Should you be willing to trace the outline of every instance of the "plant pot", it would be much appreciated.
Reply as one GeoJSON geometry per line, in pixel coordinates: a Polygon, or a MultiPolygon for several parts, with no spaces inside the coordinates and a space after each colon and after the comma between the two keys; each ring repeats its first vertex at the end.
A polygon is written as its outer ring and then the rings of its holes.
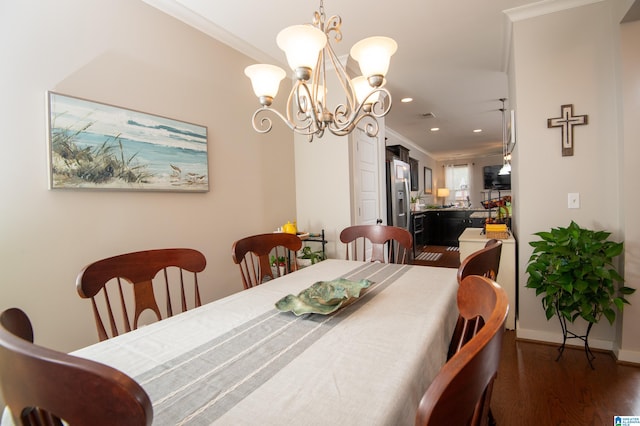
{"type": "Polygon", "coordinates": [[[297,258],[297,263],[298,267],[306,267],[311,265],[312,263],[311,259],[299,258],[297,258]]]}
{"type": "Polygon", "coordinates": [[[271,265],[272,272],[274,275],[276,277],[285,275],[285,265],[278,265],[280,266],[271,265]]]}

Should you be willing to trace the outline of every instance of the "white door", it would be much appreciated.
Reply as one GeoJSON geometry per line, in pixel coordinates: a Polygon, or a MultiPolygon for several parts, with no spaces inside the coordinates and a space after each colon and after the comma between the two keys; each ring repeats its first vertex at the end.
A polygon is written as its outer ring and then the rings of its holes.
{"type": "MultiPolygon", "coordinates": [[[[355,129],[354,146],[354,165],[353,169],[354,183],[354,224],[358,225],[363,224],[375,224],[380,220],[384,223],[385,219],[382,215],[383,208],[381,204],[384,182],[380,180],[381,170],[384,164],[380,156],[379,141],[378,137],[369,137],[362,129],[355,129]]],[[[367,258],[370,258],[370,247],[367,247],[366,254],[367,258]]]]}
{"type": "Polygon", "coordinates": [[[380,188],[379,184],[380,168],[380,163],[377,145],[378,139],[367,136],[365,132],[360,129],[356,129],[355,142],[355,160],[354,175],[355,186],[354,191],[356,198],[355,224],[376,224],[377,219],[382,219],[380,213],[380,188]]]}

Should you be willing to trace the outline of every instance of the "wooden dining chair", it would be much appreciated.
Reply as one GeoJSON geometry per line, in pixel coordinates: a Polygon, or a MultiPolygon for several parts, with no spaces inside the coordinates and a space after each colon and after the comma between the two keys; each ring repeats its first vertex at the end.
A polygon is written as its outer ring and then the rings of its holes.
{"type": "Polygon", "coordinates": [[[81,298],[91,298],[99,339],[103,340],[137,328],[140,316],[146,310],[152,310],[157,320],[173,316],[174,312],[183,312],[191,308],[201,306],[201,300],[197,274],[205,269],[206,260],[203,254],[196,250],[187,248],[168,248],[127,253],[92,262],[79,272],[76,281],[76,289],[81,298]],[[165,308],[162,312],[158,305],[158,300],[164,303],[165,308]],[[192,278],[186,277],[186,272],[192,273],[192,278]],[[161,271],[163,277],[157,277],[161,271]],[[133,318],[128,312],[133,311],[133,318]],[[187,301],[192,297],[193,303],[187,301]],[[176,306],[179,300],[181,305],[176,306]]]}
{"type": "MultiPolygon", "coordinates": [[[[498,274],[501,254],[502,244],[501,240],[492,239],[487,241],[485,247],[469,255],[462,263],[458,269],[457,275],[458,283],[461,283],[464,278],[471,275],[477,275],[496,280],[498,274]]],[[[448,359],[452,357],[483,325],[482,319],[469,319],[459,316],[451,339],[448,354],[448,359]]]]}
{"type": "Polygon", "coordinates": [[[12,331],[24,331],[26,323],[31,329],[31,324],[24,312],[18,313],[4,311],[0,323],[0,390],[15,425],[59,426],[63,424],[104,426],[111,425],[151,425],[153,417],[151,401],[142,387],[127,375],[115,369],[96,362],[48,349],[35,344],[12,331]],[[16,322],[4,322],[7,318],[19,320],[20,326],[12,330],[11,325],[16,322]]]}
{"type": "Polygon", "coordinates": [[[32,325],[30,320],[25,312],[18,308],[8,308],[0,314],[0,325],[16,336],[33,343],[34,339],[34,335],[32,325]]]}
{"type": "Polygon", "coordinates": [[[350,259],[349,248],[352,247],[352,260],[357,260],[387,263],[397,263],[404,264],[408,263],[413,241],[410,233],[405,229],[393,226],[381,225],[355,225],[343,229],[340,235],[341,242],[346,244],[346,260],[350,259]],[[366,254],[369,247],[371,248],[371,255],[368,259],[366,254]]]}
{"type": "Polygon", "coordinates": [[[498,274],[503,241],[495,239],[489,239],[483,248],[474,252],[465,259],[463,261],[458,269],[457,279],[460,283],[464,277],[471,275],[478,275],[487,277],[495,280],[498,274]]]}
{"type": "Polygon", "coordinates": [[[298,251],[302,248],[302,241],[298,236],[288,233],[265,233],[246,237],[234,242],[232,248],[232,256],[234,263],[239,264],[244,290],[260,284],[267,280],[276,278],[294,271],[298,269],[296,260],[298,251]],[[271,255],[277,260],[284,259],[281,265],[278,260],[272,270],[271,255]]]}
{"type": "Polygon", "coordinates": [[[444,425],[487,425],[489,418],[489,408],[493,384],[498,370],[505,323],[509,307],[506,292],[494,281],[485,277],[472,275],[463,279],[458,289],[457,302],[461,316],[468,319],[482,317],[485,325],[444,365],[423,396],[418,407],[415,424],[435,426],[444,425]]]}

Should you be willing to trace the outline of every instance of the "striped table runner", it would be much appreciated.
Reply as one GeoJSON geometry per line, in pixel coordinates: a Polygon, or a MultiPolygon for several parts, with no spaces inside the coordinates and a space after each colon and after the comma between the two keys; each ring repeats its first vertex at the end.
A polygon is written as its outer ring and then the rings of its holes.
{"type": "Polygon", "coordinates": [[[289,312],[284,313],[273,309],[186,353],[134,378],[145,388],[153,402],[154,424],[173,425],[194,424],[210,424],[267,381],[329,331],[393,283],[408,270],[410,266],[372,263],[363,265],[342,277],[356,281],[365,278],[373,281],[372,287],[357,301],[331,315],[308,314],[298,317],[289,312]]]}

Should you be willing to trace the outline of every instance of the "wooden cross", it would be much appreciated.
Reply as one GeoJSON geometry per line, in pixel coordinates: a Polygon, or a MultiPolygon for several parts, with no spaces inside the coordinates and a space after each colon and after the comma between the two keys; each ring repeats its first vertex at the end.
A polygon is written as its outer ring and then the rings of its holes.
{"type": "Polygon", "coordinates": [[[562,156],[573,156],[573,127],[577,125],[584,125],[588,124],[588,115],[573,116],[573,104],[561,105],[561,117],[553,118],[548,118],[548,128],[557,127],[562,127],[562,156]]]}

